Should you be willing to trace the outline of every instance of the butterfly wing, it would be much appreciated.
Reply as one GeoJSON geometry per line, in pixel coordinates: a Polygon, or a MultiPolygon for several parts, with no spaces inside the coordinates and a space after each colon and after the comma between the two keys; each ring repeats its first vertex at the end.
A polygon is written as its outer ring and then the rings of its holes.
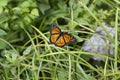
{"type": "Polygon", "coordinates": [[[50,29],[50,35],[51,33],[50,38],[50,42],[54,44],[55,44],[56,40],[57,40],[61,33],[61,31],[57,26],[53,25],[52,25],[50,29]]]}
{"type": "Polygon", "coordinates": [[[65,44],[66,44],[64,39],[62,35],[61,34],[55,43],[56,46],[61,47],[65,46],[65,44]]]}
{"type": "Polygon", "coordinates": [[[53,25],[52,25],[50,29],[50,34],[52,35],[56,34],[60,34],[61,32],[61,31],[57,26],[53,25]]]}
{"type": "Polygon", "coordinates": [[[71,35],[67,33],[64,33],[63,36],[64,39],[66,44],[70,44],[76,42],[76,38],[75,38],[71,35]]]}
{"type": "Polygon", "coordinates": [[[54,44],[55,44],[59,36],[59,34],[54,34],[50,36],[50,42],[54,44]]]}
{"type": "Polygon", "coordinates": [[[64,45],[72,43],[76,42],[76,38],[75,38],[71,35],[67,33],[61,32],[61,31],[57,26],[53,25],[52,24],[50,31],[50,41],[51,43],[57,45],[55,46],[61,47],[66,46],[64,45]]]}
{"type": "Polygon", "coordinates": [[[58,38],[54,44],[59,47],[62,47],[66,45],[66,44],[70,44],[76,42],[76,38],[75,38],[71,35],[67,33],[61,32],[60,36],[58,38]]]}

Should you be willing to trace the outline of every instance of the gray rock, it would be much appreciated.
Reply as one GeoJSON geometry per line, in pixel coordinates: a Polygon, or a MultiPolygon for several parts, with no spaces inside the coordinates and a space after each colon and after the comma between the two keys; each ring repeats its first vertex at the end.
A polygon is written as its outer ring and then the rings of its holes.
{"type": "MultiPolygon", "coordinates": [[[[86,41],[85,42],[82,48],[82,50],[86,52],[90,52],[92,54],[93,53],[105,55],[107,54],[112,55],[114,54],[114,44],[110,41],[107,39],[107,35],[104,30],[100,27],[98,27],[95,32],[96,34],[100,34],[98,35],[94,35],[89,39],[86,41]],[[107,48],[108,45],[108,50],[107,48]],[[107,42],[108,40],[108,44],[107,42]],[[105,37],[102,37],[103,36],[105,37]],[[106,51],[107,50],[109,51],[106,51]],[[109,53],[106,53],[107,52],[109,53]]],[[[114,28],[106,26],[104,23],[103,26],[105,26],[106,30],[110,33],[111,37],[114,38],[115,30],[114,28]]],[[[93,56],[92,58],[95,60],[100,61],[105,59],[98,56],[93,56]]]]}

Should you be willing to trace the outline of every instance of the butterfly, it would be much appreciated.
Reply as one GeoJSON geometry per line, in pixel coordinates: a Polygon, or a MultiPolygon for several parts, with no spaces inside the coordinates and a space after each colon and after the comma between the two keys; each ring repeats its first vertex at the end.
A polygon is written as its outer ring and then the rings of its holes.
{"type": "Polygon", "coordinates": [[[60,47],[64,47],[65,45],[70,44],[76,42],[76,38],[70,34],[69,34],[66,32],[61,32],[61,29],[58,27],[54,25],[51,25],[50,32],[50,42],[56,46],[60,47]]]}

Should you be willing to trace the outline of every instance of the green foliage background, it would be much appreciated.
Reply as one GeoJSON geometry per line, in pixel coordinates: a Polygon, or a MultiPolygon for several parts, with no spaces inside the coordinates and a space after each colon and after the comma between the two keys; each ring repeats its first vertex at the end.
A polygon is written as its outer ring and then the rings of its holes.
{"type": "Polygon", "coordinates": [[[119,58],[119,54],[120,50],[119,45],[119,31],[120,25],[119,23],[120,19],[119,15],[120,15],[120,0],[0,0],[0,80],[36,80],[112,80],[112,79],[116,80],[120,80],[120,72],[118,69],[120,61],[119,58]],[[95,31],[98,26],[102,27],[102,21],[108,24],[116,29],[115,39],[109,39],[115,43],[115,56],[111,57],[93,54],[88,53],[81,50],[84,40],[87,40],[95,31]],[[61,30],[73,34],[77,38],[77,42],[74,44],[64,46],[66,47],[60,48],[50,44],[49,39],[50,33],[49,35],[50,25],[55,23],[61,30]],[[91,64],[90,57],[95,55],[100,56],[106,58],[106,61],[99,62],[95,62],[91,64]]]}

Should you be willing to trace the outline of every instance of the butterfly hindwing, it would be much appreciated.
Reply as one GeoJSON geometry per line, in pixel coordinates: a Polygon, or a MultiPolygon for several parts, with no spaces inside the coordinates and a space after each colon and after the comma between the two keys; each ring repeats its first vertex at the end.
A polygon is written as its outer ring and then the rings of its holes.
{"type": "Polygon", "coordinates": [[[59,37],[55,43],[56,46],[62,47],[66,44],[62,35],[60,36],[59,37]]]}
{"type": "Polygon", "coordinates": [[[66,44],[68,44],[76,42],[76,38],[74,38],[71,34],[65,33],[64,32],[63,37],[64,39],[66,44]]]}
{"type": "Polygon", "coordinates": [[[59,34],[54,34],[50,36],[50,42],[54,44],[59,36],[59,34]]]}

